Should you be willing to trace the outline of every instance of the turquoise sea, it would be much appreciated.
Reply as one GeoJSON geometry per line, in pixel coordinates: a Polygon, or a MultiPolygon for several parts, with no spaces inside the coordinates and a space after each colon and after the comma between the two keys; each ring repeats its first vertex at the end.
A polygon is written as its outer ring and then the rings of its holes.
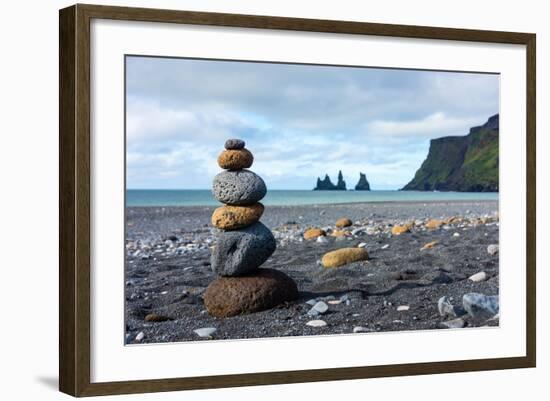
{"type": "MultiPolygon", "coordinates": [[[[419,201],[444,201],[467,200],[498,200],[499,193],[435,192],[382,190],[364,191],[323,191],[301,190],[269,190],[266,196],[261,202],[267,205],[300,205],[368,202],[396,202],[419,201]]],[[[221,204],[213,198],[211,190],[158,190],[130,189],[126,192],[126,206],[216,206],[221,204]]]]}

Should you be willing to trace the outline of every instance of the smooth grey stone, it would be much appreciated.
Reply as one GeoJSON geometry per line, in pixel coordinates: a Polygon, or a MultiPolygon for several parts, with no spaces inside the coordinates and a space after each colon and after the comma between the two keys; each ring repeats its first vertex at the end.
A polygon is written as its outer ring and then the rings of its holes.
{"type": "Polygon", "coordinates": [[[440,316],[444,316],[442,317],[448,316],[455,317],[457,316],[454,307],[446,296],[442,296],[438,301],[438,308],[440,316]]]}
{"type": "Polygon", "coordinates": [[[313,306],[308,313],[308,315],[312,316],[316,316],[320,314],[323,314],[328,311],[328,306],[325,302],[321,301],[317,301],[313,306]]]}
{"type": "Polygon", "coordinates": [[[239,170],[235,171],[223,171],[215,176],[213,182],[212,193],[217,200],[223,203],[231,205],[246,205],[255,203],[262,199],[265,195],[267,191],[265,183],[261,177],[249,170],[239,170]]]}
{"type": "Polygon", "coordinates": [[[221,276],[238,276],[255,270],[263,264],[272,254],[276,248],[276,241],[271,232],[267,227],[260,222],[239,230],[229,231],[223,231],[219,230],[216,235],[217,243],[212,253],[211,262],[212,268],[214,272],[221,276]]]}
{"type": "Polygon", "coordinates": [[[470,316],[474,317],[484,317],[488,318],[493,316],[499,313],[499,295],[489,296],[478,293],[468,293],[463,296],[463,306],[466,311],[470,316]]]}
{"type": "Polygon", "coordinates": [[[235,150],[239,149],[243,149],[245,147],[245,143],[244,141],[240,139],[232,138],[233,139],[228,139],[225,143],[224,147],[229,150],[233,149],[235,150]]]}

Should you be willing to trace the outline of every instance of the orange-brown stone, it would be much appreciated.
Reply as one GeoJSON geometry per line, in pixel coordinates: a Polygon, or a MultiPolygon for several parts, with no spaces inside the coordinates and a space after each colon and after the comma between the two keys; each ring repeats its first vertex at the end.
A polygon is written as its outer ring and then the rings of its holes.
{"type": "Polygon", "coordinates": [[[336,221],[335,226],[339,228],[342,228],[351,226],[354,223],[348,218],[340,218],[340,219],[336,221]]]}
{"type": "Polygon", "coordinates": [[[327,233],[323,230],[318,228],[310,228],[304,232],[303,236],[305,240],[315,239],[320,236],[325,236],[326,234],[327,233]]]}
{"type": "Polygon", "coordinates": [[[442,226],[444,223],[443,221],[435,219],[430,219],[425,225],[426,228],[431,229],[436,229],[442,226]]]}
{"type": "Polygon", "coordinates": [[[228,170],[237,170],[251,167],[253,161],[253,157],[252,153],[245,148],[241,149],[236,149],[224,150],[218,157],[218,163],[221,168],[228,170]]]}
{"type": "Polygon", "coordinates": [[[359,261],[368,260],[369,255],[366,249],[362,248],[343,248],[333,251],[327,253],[323,256],[321,261],[324,268],[332,268],[337,267],[351,263],[359,261]]]}
{"type": "Polygon", "coordinates": [[[409,232],[413,225],[413,223],[406,223],[408,224],[401,225],[397,225],[393,226],[391,231],[393,235],[399,235],[404,233],[409,232]]]}
{"type": "Polygon", "coordinates": [[[212,224],[219,229],[228,230],[233,230],[249,226],[257,222],[263,214],[264,206],[260,203],[255,203],[251,205],[241,206],[236,206],[226,205],[218,208],[213,212],[211,220],[212,224]]]}

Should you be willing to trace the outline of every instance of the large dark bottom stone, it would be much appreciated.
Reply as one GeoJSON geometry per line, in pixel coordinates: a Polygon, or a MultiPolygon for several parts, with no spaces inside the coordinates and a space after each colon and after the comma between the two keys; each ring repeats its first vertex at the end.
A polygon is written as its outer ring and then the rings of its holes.
{"type": "Polygon", "coordinates": [[[210,315],[218,317],[227,317],[255,312],[272,308],[284,302],[294,300],[298,298],[297,286],[293,279],[281,272],[273,269],[260,269],[246,276],[236,277],[221,277],[212,282],[207,288],[203,296],[205,307],[210,315]]]}

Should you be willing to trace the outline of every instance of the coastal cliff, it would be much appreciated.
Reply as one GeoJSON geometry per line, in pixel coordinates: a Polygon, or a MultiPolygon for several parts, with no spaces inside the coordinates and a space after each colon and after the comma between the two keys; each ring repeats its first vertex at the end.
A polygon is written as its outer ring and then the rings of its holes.
{"type": "Polygon", "coordinates": [[[489,118],[484,125],[471,128],[468,135],[462,136],[443,137],[431,140],[428,156],[416,173],[414,177],[402,190],[439,191],[486,192],[498,192],[499,188],[499,114],[489,118]]]}

